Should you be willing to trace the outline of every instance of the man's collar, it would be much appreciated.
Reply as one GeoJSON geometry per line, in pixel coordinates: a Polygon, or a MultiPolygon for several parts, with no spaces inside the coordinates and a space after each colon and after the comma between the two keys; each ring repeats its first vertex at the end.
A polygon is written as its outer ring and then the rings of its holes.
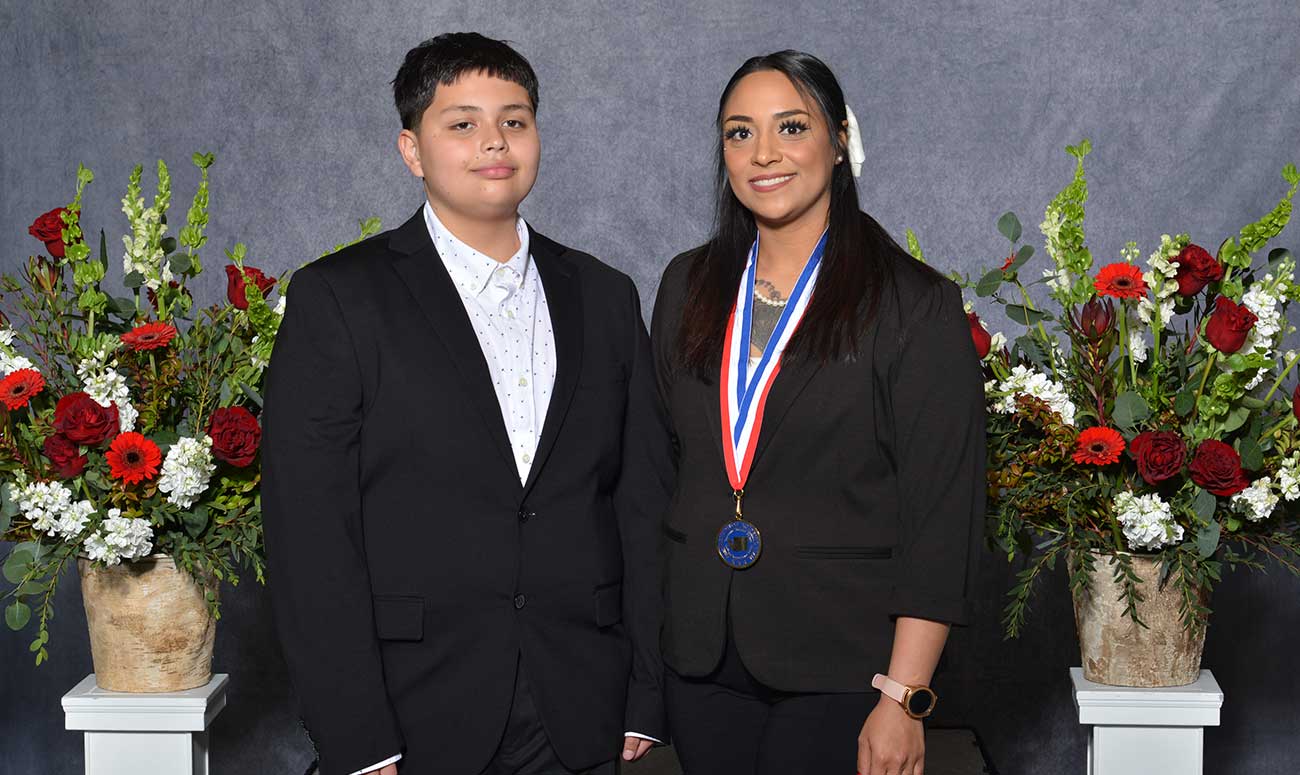
{"type": "Polygon", "coordinates": [[[424,219],[431,241],[455,283],[473,296],[478,296],[487,288],[494,273],[503,266],[511,268],[522,279],[529,269],[530,231],[522,216],[517,216],[516,227],[520,245],[514,256],[503,264],[469,245],[452,233],[439,219],[427,200],[423,208],[424,219]]]}

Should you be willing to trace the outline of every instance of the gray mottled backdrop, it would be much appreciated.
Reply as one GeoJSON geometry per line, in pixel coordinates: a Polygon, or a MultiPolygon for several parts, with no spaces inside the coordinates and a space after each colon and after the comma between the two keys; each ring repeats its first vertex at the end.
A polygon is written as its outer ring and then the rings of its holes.
{"type": "MultiPolygon", "coordinates": [[[[70,201],[77,161],[95,170],[84,209],[87,232],[105,227],[114,246],[125,225],[119,203],[131,166],[165,158],[174,168],[176,218],[182,217],[198,176],[187,161],[194,150],[213,151],[212,222],[200,299],[213,301],[223,288],[221,251],[243,240],[254,265],[281,273],[353,234],[358,217],[377,215],[391,228],[415,211],[422,194],[395,154],[397,122],[388,84],[407,48],[437,32],[470,29],[514,41],[541,76],[542,173],[524,212],[541,230],[604,258],[634,276],[648,304],[668,258],[700,241],[708,226],[713,113],[721,86],[745,57],[789,46],[816,52],[836,70],[862,122],[868,158],[861,184],[864,206],[897,235],[912,226],[934,265],[973,272],[997,259],[1005,246],[992,224],[1005,209],[1019,212],[1032,239],[1045,202],[1071,175],[1064,145],[1091,137],[1089,235],[1095,256],[1112,259],[1130,238],[1149,251],[1163,232],[1186,232],[1210,247],[1269,209],[1284,189],[1278,169],[1300,156],[1300,95],[1296,43],[1300,14],[1296,0],[1045,2],[859,3],[710,2],[649,4],[368,2],[328,0],[316,3],[88,2],[0,0],[0,267],[9,272],[39,247],[24,231],[36,214],[70,201]]],[[[1073,718],[1066,668],[1078,659],[1063,579],[1047,578],[1027,637],[1003,643],[997,618],[1011,571],[990,555],[982,571],[980,623],[953,638],[938,721],[976,726],[1003,773],[1082,772],[1084,735],[1073,718]]],[[[1300,759],[1294,662],[1300,584],[1277,570],[1265,576],[1232,575],[1220,588],[1205,658],[1227,694],[1222,727],[1206,732],[1209,772],[1268,773],[1292,771],[1300,759]]],[[[300,773],[311,755],[298,729],[263,590],[251,584],[227,592],[215,667],[234,676],[230,704],[213,729],[217,773],[300,773]]],[[[24,638],[0,632],[0,773],[80,772],[81,740],[63,729],[59,697],[91,669],[76,578],[60,588],[50,664],[33,669],[24,638]]]]}

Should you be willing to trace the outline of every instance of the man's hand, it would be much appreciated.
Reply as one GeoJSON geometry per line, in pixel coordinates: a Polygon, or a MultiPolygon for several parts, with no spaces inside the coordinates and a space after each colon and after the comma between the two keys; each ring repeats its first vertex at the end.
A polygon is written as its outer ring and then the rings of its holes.
{"type": "Polygon", "coordinates": [[[654,745],[653,741],[633,736],[625,736],[622,758],[625,761],[636,761],[643,757],[654,745]]]}
{"type": "Polygon", "coordinates": [[[858,737],[857,767],[860,775],[924,775],[924,728],[922,722],[907,715],[900,704],[889,698],[882,696],[876,707],[867,718],[858,737]]]}
{"type": "Polygon", "coordinates": [[[398,775],[398,767],[397,763],[391,763],[379,769],[369,771],[362,775],[398,775]]]}

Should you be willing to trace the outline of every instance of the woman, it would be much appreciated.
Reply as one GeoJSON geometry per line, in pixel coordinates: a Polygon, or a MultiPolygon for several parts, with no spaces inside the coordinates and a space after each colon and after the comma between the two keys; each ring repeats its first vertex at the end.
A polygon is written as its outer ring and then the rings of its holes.
{"type": "Polygon", "coordinates": [[[748,60],[728,82],[719,104],[717,229],[708,244],[674,258],[664,273],[654,313],[653,336],[660,387],[674,433],[679,481],[667,522],[667,608],[664,635],[668,707],[675,746],[688,775],[795,773],[892,775],[921,773],[924,755],[923,717],[935,698],[928,685],[952,624],[964,624],[983,511],[984,409],[981,375],[957,287],[902,251],[873,219],[859,211],[849,149],[858,151],[841,89],[826,65],[809,54],[785,51],[748,60]]]}

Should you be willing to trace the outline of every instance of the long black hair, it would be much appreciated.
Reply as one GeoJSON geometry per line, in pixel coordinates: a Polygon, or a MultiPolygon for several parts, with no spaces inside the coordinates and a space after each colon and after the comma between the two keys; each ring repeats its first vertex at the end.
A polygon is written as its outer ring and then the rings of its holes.
{"type": "MultiPolygon", "coordinates": [[[[904,252],[877,223],[860,211],[858,194],[848,161],[835,165],[831,176],[828,235],[815,292],[798,327],[783,353],[786,359],[808,358],[826,362],[852,358],[865,325],[870,322],[889,272],[888,251],[904,252]]],[[[716,143],[716,208],[714,234],[695,255],[690,270],[689,289],[677,341],[678,356],[687,368],[705,378],[716,370],[723,347],[726,327],[749,251],[758,232],[753,214],[738,199],[729,184],[721,142],[716,143]]],[[[790,49],[748,59],[730,78],[719,100],[717,123],[720,138],[725,104],[739,81],[754,72],[775,71],[784,74],[801,94],[820,109],[836,157],[848,157],[840,132],[848,113],[841,86],[826,64],[813,55],[790,49]]]]}

